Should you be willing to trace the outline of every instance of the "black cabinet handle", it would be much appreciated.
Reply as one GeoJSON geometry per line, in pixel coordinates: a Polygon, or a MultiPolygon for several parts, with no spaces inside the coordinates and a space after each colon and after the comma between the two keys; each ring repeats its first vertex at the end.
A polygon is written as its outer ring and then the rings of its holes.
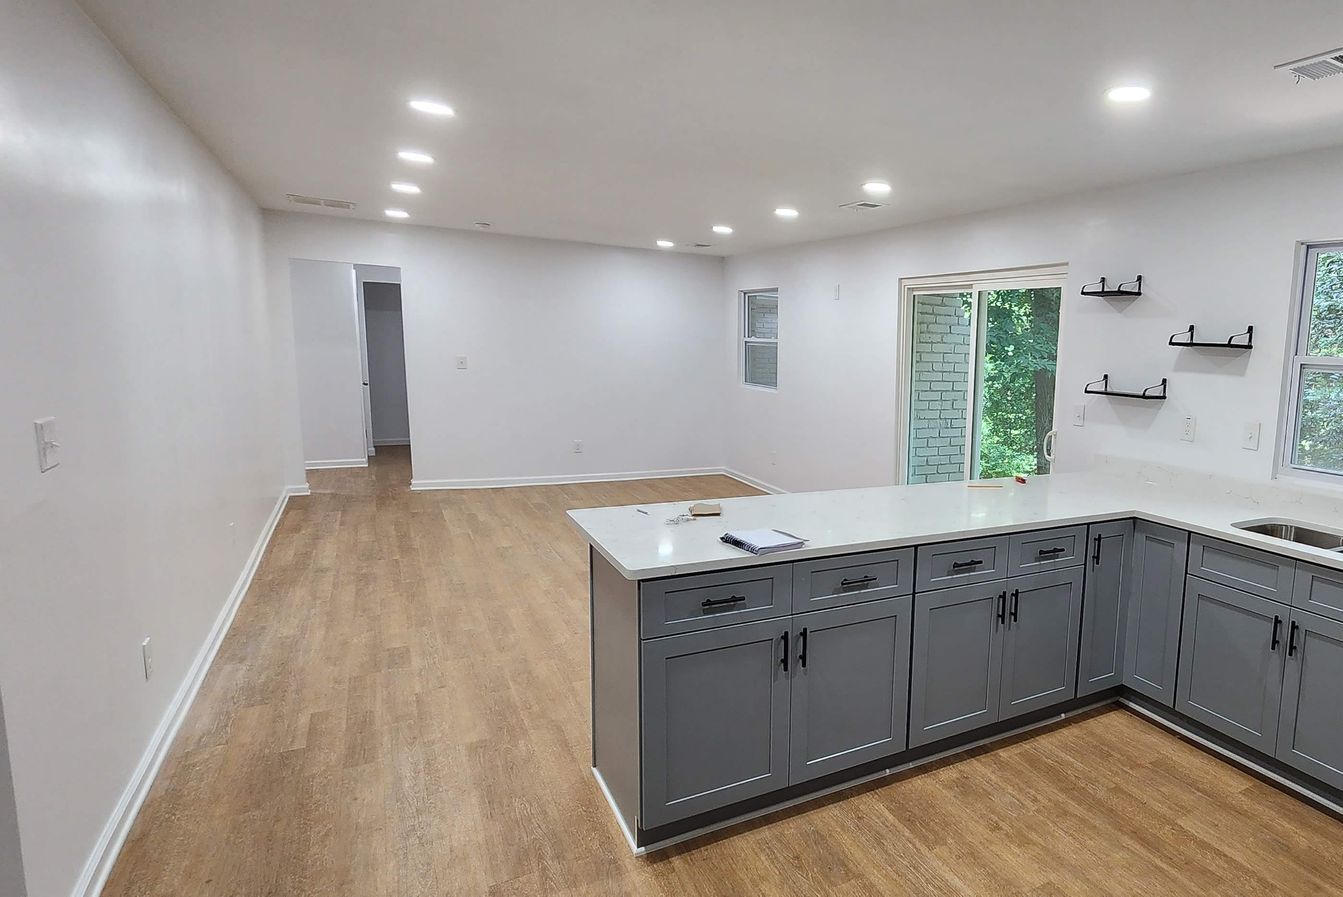
{"type": "Polygon", "coordinates": [[[782,635],[782,656],[781,663],[783,671],[786,672],[789,670],[789,634],[786,630],[782,635]]]}
{"type": "Polygon", "coordinates": [[[1101,565],[1101,553],[1102,535],[1098,533],[1094,538],[1094,543],[1093,564],[1097,566],[1101,565]]]}
{"type": "Polygon", "coordinates": [[[734,596],[736,595],[725,598],[720,598],[716,599],[710,598],[703,599],[701,606],[704,608],[710,608],[728,606],[744,602],[747,600],[745,596],[734,596]]]}
{"type": "Polygon", "coordinates": [[[1276,651],[1280,643],[1280,637],[1279,635],[1282,622],[1282,618],[1278,615],[1275,615],[1273,624],[1270,649],[1276,651]]]}
{"type": "Polygon", "coordinates": [[[840,586],[842,591],[866,588],[869,585],[878,581],[878,577],[874,575],[870,575],[857,578],[846,578],[841,581],[840,586]]]}
{"type": "Polygon", "coordinates": [[[1037,556],[1041,557],[1057,555],[1066,551],[1066,548],[1062,546],[1055,546],[1050,548],[1042,548],[1037,550],[1037,556]]]}
{"type": "Polygon", "coordinates": [[[1004,590],[998,597],[998,605],[997,618],[999,623],[1002,624],[1006,622],[1006,602],[1007,592],[1004,590]]]}
{"type": "Polygon", "coordinates": [[[973,560],[953,562],[950,567],[953,571],[957,570],[970,569],[984,564],[983,559],[971,559],[973,560]]]}
{"type": "Polygon", "coordinates": [[[1012,599],[1010,614],[1010,619],[1014,622],[1018,621],[1019,613],[1019,607],[1020,589],[1014,589],[1011,595],[1012,599]]]}
{"type": "Polygon", "coordinates": [[[799,659],[801,668],[805,669],[807,665],[807,648],[808,630],[805,626],[799,633],[800,647],[799,659]]]}
{"type": "Polygon", "coordinates": [[[1290,623],[1288,652],[1288,656],[1294,656],[1296,649],[1296,639],[1299,628],[1299,623],[1294,620],[1290,623]]]}

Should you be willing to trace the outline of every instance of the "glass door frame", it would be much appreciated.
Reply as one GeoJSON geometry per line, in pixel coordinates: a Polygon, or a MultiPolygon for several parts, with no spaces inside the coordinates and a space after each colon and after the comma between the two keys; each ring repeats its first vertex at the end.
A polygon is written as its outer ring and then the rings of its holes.
{"type": "MultiPolygon", "coordinates": [[[[985,308],[979,297],[982,292],[993,290],[1059,288],[1066,295],[1067,263],[1025,268],[1004,269],[925,277],[901,278],[900,285],[897,349],[897,393],[895,483],[902,485],[908,482],[910,422],[914,356],[914,315],[917,296],[933,294],[966,293],[971,294],[970,348],[966,409],[966,433],[963,462],[966,482],[973,479],[977,471],[979,397],[982,387],[982,372],[980,362],[985,334],[984,328],[985,308]]],[[[1054,418],[1050,430],[1057,428],[1058,406],[1056,394],[1054,418]]],[[[1063,306],[1060,302],[1060,335],[1062,331],[1063,306]]]]}

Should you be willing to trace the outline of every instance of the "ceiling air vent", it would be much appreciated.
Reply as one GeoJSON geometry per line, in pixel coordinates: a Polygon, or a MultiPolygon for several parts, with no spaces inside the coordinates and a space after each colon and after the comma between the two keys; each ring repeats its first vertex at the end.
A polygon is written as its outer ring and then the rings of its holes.
{"type": "Polygon", "coordinates": [[[854,210],[872,210],[884,207],[887,204],[866,200],[860,200],[839,205],[840,208],[854,210]]]}
{"type": "Polygon", "coordinates": [[[356,208],[356,204],[349,201],[295,194],[287,194],[288,201],[295,204],[313,206],[342,210],[352,210],[356,208]]]}
{"type": "Polygon", "coordinates": [[[1289,70],[1299,83],[1303,78],[1311,80],[1320,80],[1343,72],[1343,47],[1324,53],[1274,66],[1275,70],[1289,70]]]}

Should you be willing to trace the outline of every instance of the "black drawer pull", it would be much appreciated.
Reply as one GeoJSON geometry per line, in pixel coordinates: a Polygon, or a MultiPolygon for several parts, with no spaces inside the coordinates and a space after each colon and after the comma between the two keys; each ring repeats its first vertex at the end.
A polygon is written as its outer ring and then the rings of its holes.
{"type": "Polygon", "coordinates": [[[997,614],[997,620],[1000,625],[1006,622],[1006,601],[1007,593],[1005,590],[997,596],[998,605],[997,614]]]}
{"type": "Polygon", "coordinates": [[[1094,538],[1094,552],[1092,560],[1094,565],[1099,566],[1101,563],[1102,534],[1097,534],[1094,538]]]}
{"type": "Polygon", "coordinates": [[[1019,617],[1019,607],[1020,589],[1014,589],[1011,594],[1012,601],[1011,604],[1010,617],[1013,622],[1017,622],[1019,617]]]}
{"type": "Polygon", "coordinates": [[[1067,550],[1064,546],[1055,546],[1050,548],[1044,548],[1038,549],[1037,554],[1040,557],[1056,555],[1063,553],[1067,550]]]}
{"type": "Polygon", "coordinates": [[[717,599],[707,598],[703,600],[701,606],[706,609],[733,605],[744,602],[748,599],[744,596],[734,596],[736,595],[725,598],[721,598],[717,599]]]}
{"type": "Polygon", "coordinates": [[[788,672],[789,668],[789,633],[785,630],[782,635],[782,649],[781,664],[784,672],[788,672]]]}
{"type": "Polygon", "coordinates": [[[878,577],[874,575],[868,575],[857,578],[846,578],[841,581],[840,586],[841,590],[846,591],[858,589],[863,589],[878,581],[878,577]]]}
{"type": "Polygon", "coordinates": [[[1288,652],[1288,656],[1292,656],[1295,654],[1297,647],[1296,639],[1299,628],[1299,623],[1294,620],[1290,623],[1288,652]]]}
{"type": "Polygon", "coordinates": [[[805,626],[799,633],[800,649],[799,659],[801,668],[805,669],[807,666],[807,648],[808,630],[805,626]]]}
{"type": "Polygon", "coordinates": [[[1282,622],[1282,618],[1278,615],[1274,615],[1270,649],[1276,651],[1280,643],[1280,637],[1279,635],[1282,622]]]}
{"type": "Polygon", "coordinates": [[[966,561],[960,561],[954,562],[950,565],[952,571],[971,569],[983,565],[985,562],[981,559],[973,559],[966,561]]]}

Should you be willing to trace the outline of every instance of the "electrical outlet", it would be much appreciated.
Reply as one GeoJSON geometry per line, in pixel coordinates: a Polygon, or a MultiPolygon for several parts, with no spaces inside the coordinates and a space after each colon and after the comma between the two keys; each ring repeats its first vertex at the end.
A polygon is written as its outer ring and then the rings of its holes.
{"type": "Polygon", "coordinates": [[[144,675],[147,682],[151,677],[153,672],[153,661],[151,639],[147,636],[142,643],[142,656],[144,675]]]}
{"type": "Polygon", "coordinates": [[[456,369],[461,370],[468,370],[468,360],[467,356],[456,356],[456,369]]]}
{"type": "Polygon", "coordinates": [[[1245,450],[1254,451],[1258,451],[1260,439],[1261,425],[1259,422],[1250,422],[1243,425],[1241,441],[1241,447],[1245,450]]]}
{"type": "Polygon", "coordinates": [[[1195,441],[1195,435],[1196,419],[1192,416],[1186,416],[1183,420],[1183,424],[1180,438],[1182,441],[1191,442],[1195,441]]]}
{"type": "Polygon", "coordinates": [[[573,453],[581,453],[584,451],[583,440],[575,440],[573,443],[573,453]]]}
{"type": "Polygon", "coordinates": [[[1073,413],[1072,424],[1076,427],[1084,427],[1085,407],[1084,403],[1073,406],[1073,413]]]}

